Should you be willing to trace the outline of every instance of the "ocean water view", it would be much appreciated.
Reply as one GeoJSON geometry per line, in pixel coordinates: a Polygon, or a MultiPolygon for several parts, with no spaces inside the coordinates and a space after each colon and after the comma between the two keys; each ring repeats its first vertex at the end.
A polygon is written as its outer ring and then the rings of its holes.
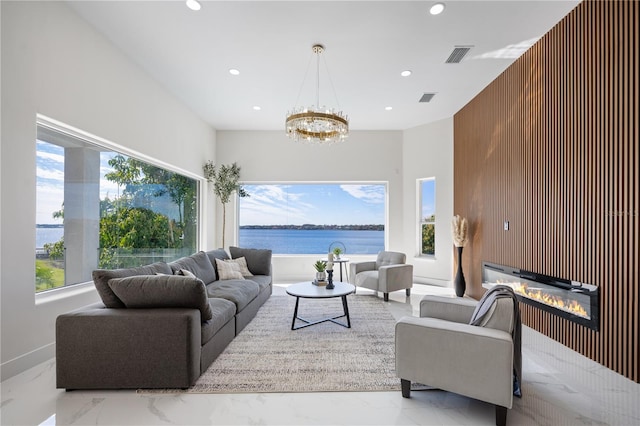
{"type": "Polygon", "coordinates": [[[293,229],[241,229],[239,231],[239,247],[246,247],[271,249],[274,254],[320,254],[327,253],[332,243],[342,243],[345,248],[345,254],[375,254],[384,249],[385,243],[384,239],[385,235],[384,231],[362,230],[329,230],[321,229],[317,230],[293,229]]]}
{"type": "Polygon", "coordinates": [[[54,228],[36,227],[36,248],[43,248],[45,243],[54,243],[60,240],[64,234],[64,228],[54,228]]]}

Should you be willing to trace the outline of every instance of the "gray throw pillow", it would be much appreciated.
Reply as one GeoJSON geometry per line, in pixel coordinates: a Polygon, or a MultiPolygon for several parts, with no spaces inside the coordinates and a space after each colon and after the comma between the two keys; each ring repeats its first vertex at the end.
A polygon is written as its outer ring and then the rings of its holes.
{"type": "Polygon", "coordinates": [[[206,284],[216,281],[216,273],[206,253],[201,251],[190,256],[182,258],[170,263],[169,264],[174,274],[178,274],[182,270],[186,270],[191,272],[206,284]]]}
{"type": "Polygon", "coordinates": [[[153,275],[141,275],[129,277],[109,279],[108,285],[127,308],[186,308],[199,309],[201,313],[202,322],[212,319],[212,312],[208,300],[204,283],[200,279],[183,276],[153,275]]]}
{"type": "Polygon", "coordinates": [[[121,278],[139,275],[153,275],[157,273],[171,275],[172,271],[168,264],[162,262],[159,262],[135,268],[117,269],[108,270],[102,269],[93,270],[92,274],[94,284],[105,306],[109,308],[125,308],[124,304],[111,289],[108,284],[108,280],[115,278],[121,278]]]}
{"type": "Polygon", "coordinates": [[[233,247],[232,245],[229,249],[232,259],[243,257],[245,257],[249,271],[254,275],[270,275],[271,271],[271,265],[272,251],[267,249],[256,249],[233,247]]]}

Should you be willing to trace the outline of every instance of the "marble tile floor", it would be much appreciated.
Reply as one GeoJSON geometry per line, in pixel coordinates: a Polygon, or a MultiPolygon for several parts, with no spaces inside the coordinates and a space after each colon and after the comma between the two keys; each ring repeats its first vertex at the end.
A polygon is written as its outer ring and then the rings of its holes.
{"type": "MultiPolygon", "coordinates": [[[[67,391],[55,389],[55,360],[50,360],[1,383],[0,425],[308,425],[494,425],[494,406],[479,401],[438,390],[413,391],[411,400],[402,398],[400,392],[361,392],[250,394],[138,394],[134,391],[67,391]]],[[[525,326],[523,332],[523,399],[514,399],[514,407],[508,412],[508,425],[640,425],[640,386],[525,326]]],[[[414,314],[423,294],[452,294],[450,289],[416,284],[409,299],[401,291],[390,294],[389,308],[396,317],[414,314]]],[[[285,294],[285,284],[275,286],[274,294],[285,294]]],[[[358,293],[368,292],[358,289],[358,293]]]]}

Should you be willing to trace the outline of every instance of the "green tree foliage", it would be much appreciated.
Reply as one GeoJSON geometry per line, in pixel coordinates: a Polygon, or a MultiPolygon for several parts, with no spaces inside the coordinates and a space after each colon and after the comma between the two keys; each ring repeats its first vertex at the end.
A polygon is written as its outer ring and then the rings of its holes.
{"type": "Polygon", "coordinates": [[[64,258],[64,236],[60,240],[54,243],[45,243],[43,248],[46,250],[50,258],[56,260],[60,260],[64,258]]]}
{"type": "Polygon", "coordinates": [[[435,215],[433,215],[428,218],[425,218],[424,222],[422,226],[422,254],[429,255],[435,255],[435,215]]]}
{"type": "Polygon", "coordinates": [[[197,183],[192,179],[126,156],[117,155],[109,161],[109,165],[113,167],[113,171],[105,174],[105,178],[124,187],[123,195],[113,202],[109,201],[102,206],[106,209],[100,211],[112,213],[121,207],[138,207],[151,208],[154,198],[166,195],[178,206],[178,221],[176,225],[168,229],[169,233],[174,241],[180,239],[184,247],[195,248],[197,239],[196,230],[197,211],[196,198],[197,183]]]}

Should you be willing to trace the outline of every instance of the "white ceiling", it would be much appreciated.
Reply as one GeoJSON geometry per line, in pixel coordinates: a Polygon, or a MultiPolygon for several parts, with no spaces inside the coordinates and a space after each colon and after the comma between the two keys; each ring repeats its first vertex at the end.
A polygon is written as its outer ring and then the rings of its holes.
{"type": "Polygon", "coordinates": [[[314,104],[316,93],[316,60],[310,49],[316,42],[325,45],[320,77],[320,104],[339,108],[349,115],[351,130],[400,130],[452,116],[514,61],[513,57],[503,58],[506,48],[538,40],[580,2],[575,0],[531,1],[445,1],[446,9],[440,16],[429,15],[429,8],[436,1],[203,1],[199,12],[188,9],[182,0],[170,1],[89,1],[69,2],[70,6],[155,79],[217,130],[284,130],[285,115],[293,106],[314,104]],[[453,48],[459,45],[475,46],[460,64],[444,64],[453,48]],[[417,103],[424,92],[437,93],[430,103],[417,103]],[[409,69],[414,73],[409,77],[401,77],[400,72],[409,69]],[[231,67],[240,70],[238,77],[228,74],[231,67]]]}

